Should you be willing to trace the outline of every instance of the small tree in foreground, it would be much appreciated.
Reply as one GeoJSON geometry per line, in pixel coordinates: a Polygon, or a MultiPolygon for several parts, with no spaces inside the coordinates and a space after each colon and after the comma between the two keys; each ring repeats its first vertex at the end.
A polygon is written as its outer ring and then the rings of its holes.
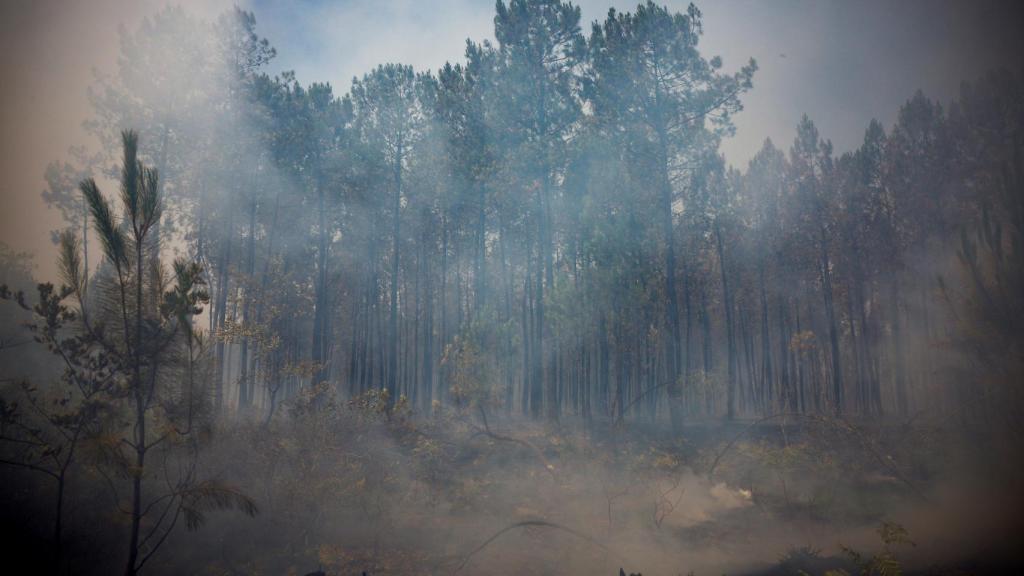
{"type": "Polygon", "coordinates": [[[161,209],[157,172],[138,160],[138,139],[134,132],[126,131],[123,136],[123,160],[120,188],[124,217],[116,218],[114,209],[90,177],[80,184],[103,250],[104,264],[95,278],[88,281],[76,236],[72,232],[61,235],[62,288],[40,283],[38,304],[29,306],[23,293],[2,289],[0,295],[35,313],[28,327],[37,342],[45,345],[65,366],[59,383],[41,391],[27,384],[21,387],[28,410],[8,400],[0,405],[3,425],[0,437],[22,447],[9,462],[53,477],[58,483],[54,543],[58,553],[65,479],[75,460],[76,447],[88,441],[91,467],[106,480],[120,510],[130,521],[125,575],[134,575],[150,560],[183,517],[189,530],[201,527],[207,510],[236,508],[251,516],[257,513],[256,503],[240,492],[216,480],[199,478],[199,447],[210,422],[203,367],[207,358],[202,337],[193,328],[193,320],[208,300],[199,265],[181,260],[174,261],[172,277],[160,265],[158,240],[150,234],[159,221],[161,209]],[[124,503],[119,494],[127,485],[130,499],[124,503]],[[91,297],[85,298],[87,279],[91,297]]]}
{"type": "Polygon", "coordinates": [[[202,525],[204,508],[238,508],[250,515],[257,513],[255,503],[239,492],[212,480],[197,479],[198,445],[197,416],[202,408],[203,395],[196,392],[194,379],[195,347],[198,342],[190,322],[208,300],[199,266],[181,261],[175,261],[173,287],[159,260],[158,238],[149,236],[160,220],[161,204],[157,170],[145,166],[137,157],[138,140],[134,132],[123,132],[123,160],[120,188],[124,217],[117,223],[110,204],[91,178],[81,183],[107,263],[112,271],[98,286],[101,290],[97,326],[84,322],[96,346],[111,352],[121,381],[121,408],[126,421],[111,439],[107,452],[116,472],[131,484],[129,544],[125,575],[136,574],[161,545],[183,515],[190,530],[202,525]],[[160,477],[165,485],[160,494],[145,499],[146,481],[160,477]],[[156,449],[162,452],[159,464],[147,461],[147,456],[156,449]]]}

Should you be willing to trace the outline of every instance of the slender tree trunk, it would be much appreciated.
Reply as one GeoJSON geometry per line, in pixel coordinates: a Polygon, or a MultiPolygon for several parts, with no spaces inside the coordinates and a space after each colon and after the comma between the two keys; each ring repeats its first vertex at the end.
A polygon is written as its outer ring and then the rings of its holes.
{"type": "MultiPolygon", "coordinates": [[[[533,316],[531,326],[533,331],[532,338],[530,370],[531,374],[530,413],[534,419],[540,419],[543,405],[544,380],[543,359],[545,354],[543,337],[544,305],[543,299],[544,289],[544,276],[542,248],[542,243],[537,242],[538,249],[535,255],[536,261],[532,269],[532,274],[528,263],[527,275],[531,277],[533,316]]],[[[538,219],[542,216],[538,213],[538,219]]],[[[528,253],[528,258],[532,257],[528,253]]]]}
{"type": "Polygon", "coordinates": [[[780,377],[780,385],[783,396],[783,403],[789,410],[796,411],[798,407],[799,396],[792,380],[790,371],[792,352],[790,345],[790,337],[786,296],[780,296],[778,304],[779,343],[780,377]]]}
{"type": "Polygon", "coordinates": [[[658,130],[658,155],[659,183],[660,193],[659,202],[660,222],[665,244],[665,295],[667,299],[667,311],[670,341],[666,344],[667,375],[670,418],[673,429],[677,434],[681,433],[684,419],[683,405],[679,374],[679,354],[681,335],[676,278],[677,266],[674,228],[673,223],[673,206],[672,190],[668,170],[668,151],[665,130],[658,130]]]}
{"type": "MultiPolygon", "coordinates": [[[[443,357],[450,338],[449,330],[448,303],[449,241],[449,219],[442,214],[441,225],[442,246],[441,255],[441,284],[438,304],[440,308],[441,318],[439,345],[439,353],[443,357]]],[[[443,370],[439,370],[437,396],[439,400],[445,401],[447,394],[447,380],[443,370]]]]}
{"type": "Polygon", "coordinates": [[[727,417],[731,420],[736,418],[737,355],[734,331],[732,295],[730,291],[726,262],[724,258],[724,247],[719,221],[715,221],[714,230],[719,260],[723,293],[723,305],[725,309],[726,330],[727,334],[728,371],[727,394],[727,417]]]}
{"type": "Polygon", "coordinates": [[[795,313],[795,323],[796,333],[801,339],[800,348],[795,351],[795,362],[798,398],[801,413],[807,413],[807,405],[806,390],[804,372],[804,362],[806,354],[803,348],[802,339],[803,335],[801,326],[800,315],[800,302],[798,301],[794,305],[795,313]]]}
{"type": "Polygon", "coordinates": [[[532,316],[531,295],[532,297],[530,242],[528,238],[525,256],[526,262],[523,284],[521,315],[522,345],[523,351],[521,409],[524,416],[532,414],[531,401],[534,395],[532,363],[533,345],[531,320],[532,316]]]}
{"type": "Polygon", "coordinates": [[[257,203],[255,196],[252,196],[250,206],[247,256],[248,272],[247,284],[244,289],[244,299],[242,313],[242,324],[245,331],[241,342],[240,359],[239,402],[239,408],[244,409],[250,406],[253,402],[254,387],[249,385],[249,341],[248,332],[250,328],[250,308],[252,304],[255,278],[255,226],[257,203]]]}
{"type": "MultiPolygon", "coordinates": [[[[713,345],[710,314],[707,301],[708,280],[707,277],[700,287],[700,303],[701,307],[700,318],[702,332],[703,370],[706,385],[714,376],[714,366],[713,345]]],[[[704,385],[707,413],[711,416],[714,412],[714,392],[710,386],[704,385]]]]}
{"type": "Polygon", "coordinates": [[[893,380],[895,391],[897,411],[900,416],[905,416],[909,413],[906,374],[904,360],[904,338],[901,318],[902,310],[900,303],[901,292],[898,278],[894,278],[890,286],[891,328],[893,380]]]}
{"type": "Polygon", "coordinates": [[[133,341],[131,348],[133,355],[132,379],[135,404],[134,440],[135,466],[131,471],[132,483],[132,505],[128,560],[125,572],[126,576],[134,576],[137,571],[140,529],[143,512],[142,503],[142,479],[145,468],[146,444],[146,402],[148,395],[143,389],[142,372],[142,354],[141,350],[143,314],[143,249],[145,238],[136,232],[135,253],[136,259],[135,292],[135,327],[133,341]]]}
{"type": "MultiPolygon", "coordinates": [[[[279,189],[275,196],[273,215],[268,233],[267,245],[265,255],[265,260],[258,289],[255,315],[257,325],[262,325],[267,284],[269,280],[271,265],[273,258],[280,207],[281,193],[279,189]]],[[[264,363],[264,349],[257,341],[253,354],[253,363],[254,369],[264,363]]],[[[251,387],[254,391],[257,384],[254,373],[251,387]]],[[[271,398],[271,414],[273,410],[273,398],[271,398]]],[[[271,373],[268,369],[264,374],[271,373]]],[[[273,385],[280,385],[274,381],[273,385]]],[[[264,384],[269,384],[265,380],[264,384]]]]}
{"type": "Polygon", "coordinates": [[[392,263],[389,327],[388,355],[389,363],[387,381],[387,386],[392,402],[397,398],[398,342],[398,292],[400,264],[400,216],[402,185],[403,142],[400,136],[393,169],[394,173],[393,224],[393,236],[392,263]]]}
{"type": "Polygon", "coordinates": [[[610,383],[610,350],[608,334],[607,318],[606,314],[602,311],[599,318],[598,334],[599,342],[599,354],[598,367],[599,377],[598,388],[601,405],[602,414],[608,414],[610,383]]]}
{"type": "Polygon", "coordinates": [[[478,312],[487,299],[487,288],[485,268],[486,252],[486,189],[483,183],[479,183],[477,204],[476,243],[474,269],[474,311],[478,312]]]}
{"type": "Polygon", "coordinates": [[[826,231],[823,225],[820,229],[821,268],[826,315],[829,326],[829,333],[832,379],[836,412],[841,414],[844,410],[844,391],[842,374],[841,351],[840,353],[838,326],[834,305],[834,298],[832,284],[831,266],[828,252],[826,231]]]}
{"type": "Polygon", "coordinates": [[[504,316],[503,321],[509,325],[509,329],[505,330],[505,350],[503,362],[504,378],[506,389],[506,403],[505,408],[506,414],[510,415],[513,409],[514,395],[514,378],[512,332],[511,328],[512,316],[512,291],[506,243],[507,231],[503,220],[499,228],[499,243],[501,270],[504,293],[504,316]]]}
{"type": "Polygon", "coordinates": [[[768,301],[765,279],[765,266],[762,260],[759,271],[760,302],[761,310],[761,336],[762,352],[761,375],[763,395],[762,402],[763,413],[768,414],[774,411],[776,394],[774,390],[773,381],[774,374],[773,370],[768,301]]]}
{"type": "Polygon", "coordinates": [[[423,262],[424,292],[424,302],[425,312],[423,342],[422,392],[424,409],[428,414],[432,412],[434,375],[434,313],[435,307],[432,288],[433,287],[430,263],[430,257],[425,257],[423,262]]]}
{"type": "Polygon", "coordinates": [[[685,263],[682,267],[683,275],[683,284],[685,319],[685,336],[683,346],[683,355],[684,363],[683,370],[685,390],[692,400],[693,395],[692,390],[693,361],[692,355],[693,326],[692,291],[689,266],[685,263]]]}
{"type": "Polygon", "coordinates": [[[326,330],[328,311],[327,276],[329,241],[326,220],[326,197],[325,186],[318,180],[317,185],[317,276],[315,292],[314,319],[311,358],[315,370],[311,384],[316,386],[327,379],[327,368],[328,358],[327,353],[326,330]]]}
{"type": "Polygon", "coordinates": [[[851,289],[847,294],[846,302],[847,306],[847,315],[850,331],[850,340],[853,357],[854,382],[859,412],[865,415],[869,413],[869,401],[865,375],[862,370],[862,346],[863,334],[858,336],[857,324],[854,307],[856,280],[851,280],[851,289]]]}
{"type": "MultiPolygon", "coordinates": [[[[227,296],[229,291],[231,258],[232,252],[234,211],[229,208],[229,214],[222,255],[218,272],[215,330],[219,332],[223,330],[226,318],[227,296]]],[[[216,366],[214,378],[215,382],[215,408],[218,414],[222,412],[224,403],[224,372],[226,367],[225,356],[225,342],[218,334],[214,334],[216,341],[215,354],[216,366]]]]}

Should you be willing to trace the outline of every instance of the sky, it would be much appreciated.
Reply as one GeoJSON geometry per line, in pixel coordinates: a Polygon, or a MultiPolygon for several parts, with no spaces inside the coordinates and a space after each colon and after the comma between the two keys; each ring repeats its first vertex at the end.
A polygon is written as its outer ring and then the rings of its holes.
{"type": "MultiPolygon", "coordinates": [[[[999,65],[1020,69],[1024,59],[1024,2],[993,0],[762,0],[707,0],[697,3],[704,16],[703,54],[722,56],[727,71],[735,71],[753,56],[759,63],[753,90],[744,97],[745,110],[736,117],[736,135],[722,143],[728,161],[742,169],[768,136],[780,147],[788,148],[801,115],[806,113],[840,152],[855,149],[872,117],[891,125],[900,105],[918,89],[945,103],[956,95],[960,83],[999,65]]],[[[90,143],[80,124],[89,115],[88,88],[95,81],[94,70],[112,72],[116,65],[119,25],[131,28],[166,2],[155,0],[0,0],[0,133],[0,241],[16,250],[36,252],[39,277],[53,277],[53,253],[49,232],[60,225],[59,216],[41,203],[46,163],[65,157],[69,146],[90,143]]],[[[347,91],[352,78],[383,62],[401,62],[425,71],[462,58],[466,39],[493,39],[494,2],[488,0],[241,0],[239,5],[255,13],[258,29],[279,51],[271,70],[294,70],[300,82],[329,81],[337,94],[347,91]]],[[[636,1],[581,0],[584,33],[613,6],[620,11],[634,8],[636,1]]],[[[232,4],[226,0],[189,0],[181,3],[191,12],[211,19],[232,4]]],[[[662,0],[671,9],[685,11],[688,1],[662,0]]]]}

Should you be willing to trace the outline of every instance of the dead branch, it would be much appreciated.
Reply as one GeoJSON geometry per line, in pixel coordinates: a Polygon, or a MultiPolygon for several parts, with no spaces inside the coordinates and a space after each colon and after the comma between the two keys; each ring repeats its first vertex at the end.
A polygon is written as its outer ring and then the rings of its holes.
{"type": "Polygon", "coordinates": [[[490,429],[485,412],[481,406],[480,410],[484,426],[481,428],[477,426],[477,431],[469,438],[471,440],[478,436],[486,436],[496,441],[515,444],[525,447],[531,450],[542,464],[545,470],[551,475],[553,479],[557,479],[555,473],[555,468],[548,460],[541,449],[527,440],[503,435],[494,432],[490,429]]]}
{"type": "Polygon", "coordinates": [[[585,534],[563,525],[539,519],[534,519],[517,522],[504,527],[482,543],[464,557],[460,563],[452,573],[455,574],[462,570],[468,563],[470,559],[500,537],[506,533],[517,528],[532,527],[546,527],[564,531],[608,552],[611,552],[606,545],[595,539],[585,534]]]}

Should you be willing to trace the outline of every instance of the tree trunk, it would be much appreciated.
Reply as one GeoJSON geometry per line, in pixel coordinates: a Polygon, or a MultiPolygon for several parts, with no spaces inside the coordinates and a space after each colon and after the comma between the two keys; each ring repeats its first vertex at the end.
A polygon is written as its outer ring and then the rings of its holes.
{"type": "Polygon", "coordinates": [[[394,402],[397,397],[398,341],[398,293],[400,250],[400,215],[402,184],[401,164],[403,160],[403,144],[400,136],[393,168],[394,173],[393,222],[393,238],[391,281],[388,351],[387,389],[390,395],[390,401],[394,402]]]}
{"type": "Polygon", "coordinates": [[[681,334],[676,281],[676,270],[677,266],[674,228],[673,223],[673,205],[672,190],[668,170],[668,154],[665,130],[659,130],[658,153],[659,184],[660,192],[659,198],[661,218],[661,226],[665,244],[665,291],[670,339],[666,346],[667,371],[666,375],[670,417],[674,433],[681,433],[684,415],[679,373],[679,351],[681,340],[681,334]]]}
{"type": "Polygon", "coordinates": [[[841,414],[844,410],[844,391],[842,373],[841,354],[839,344],[839,337],[837,320],[834,307],[834,300],[831,269],[827,245],[827,238],[825,228],[821,225],[820,231],[821,267],[826,314],[829,325],[829,333],[832,379],[836,412],[841,414]]]}
{"type": "Polygon", "coordinates": [[[244,299],[242,313],[242,325],[244,329],[244,333],[241,344],[240,357],[239,402],[240,410],[249,407],[253,401],[254,390],[249,383],[249,342],[248,333],[250,329],[250,308],[252,304],[255,278],[255,225],[257,205],[255,196],[252,196],[250,204],[250,211],[247,254],[248,278],[247,284],[244,290],[244,299]]]}
{"type": "MultiPolygon", "coordinates": [[[[230,275],[229,270],[231,263],[234,211],[229,209],[229,216],[226,228],[226,235],[218,272],[217,291],[217,300],[215,306],[215,329],[218,333],[223,329],[226,318],[227,298],[230,281],[230,275]]],[[[224,401],[223,386],[225,365],[225,341],[215,333],[216,343],[215,351],[216,367],[214,376],[215,386],[215,409],[218,414],[222,412],[224,401]]]]}
{"type": "Polygon", "coordinates": [[[736,387],[737,355],[734,331],[732,295],[730,291],[726,262],[724,258],[724,247],[719,221],[715,221],[714,230],[719,261],[723,291],[723,305],[725,309],[725,314],[727,338],[728,367],[727,398],[727,418],[733,420],[736,416],[736,387]]]}

